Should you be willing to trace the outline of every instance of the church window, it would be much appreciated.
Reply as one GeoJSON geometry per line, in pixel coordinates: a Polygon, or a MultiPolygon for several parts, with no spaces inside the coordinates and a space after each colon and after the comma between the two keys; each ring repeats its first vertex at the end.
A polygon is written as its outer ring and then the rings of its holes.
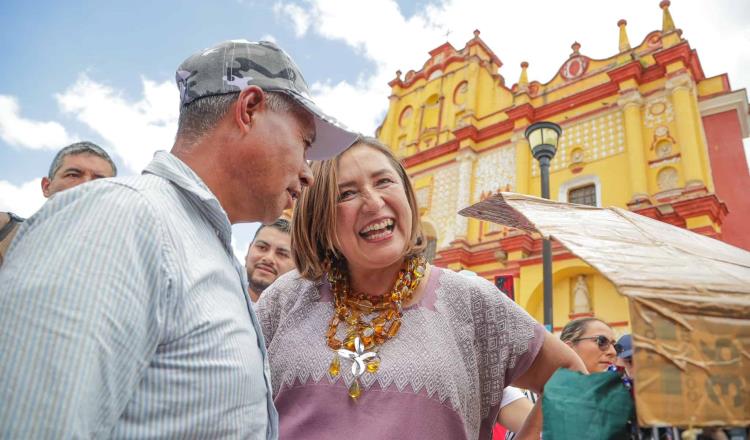
{"type": "Polygon", "coordinates": [[[413,111],[412,107],[411,106],[407,106],[401,113],[400,117],[399,118],[399,125],[401,128],[405,128],[409,123],[410,122],[413,111]]]}
{"type": "Polygon", "coordinates": [[[465,103],[465,99],[468,88],[468,84],[466,81],[462,81],[455,89],[453,95],[453,100],[454,104],[460,105],[465,103]]]}
{"type": "Polygon", "coordinates": [[[591,184],[584,186],[580,187],[569,190],[568,197],[568,201],[572,203],[593,206],[597,206],[596,189],[595,184],[591,184]]]}

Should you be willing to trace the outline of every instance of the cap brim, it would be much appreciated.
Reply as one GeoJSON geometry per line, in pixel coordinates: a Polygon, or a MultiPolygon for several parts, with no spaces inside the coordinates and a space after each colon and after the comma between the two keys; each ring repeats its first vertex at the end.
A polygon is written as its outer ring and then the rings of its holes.
{"type": "Polygon", "coordinates": [[[349,130],[342,124],[334,118],[329,116],[322,111],[310,100],[296,93],[284,91],[307,110],[314,116],[315,122],[316,134],[315,139],[305,157],[310,160],[323,160],[332,158],[339,154],[351,146],[358,139],[358,134],[349,130]]]}
{"type": "Polygon", "coordinates": [[[617,357],[624,359],[631,357],[632,357],[633,353],[633,350],[631,349],[627,350],[626,350],[618,354],[617,357]]]}

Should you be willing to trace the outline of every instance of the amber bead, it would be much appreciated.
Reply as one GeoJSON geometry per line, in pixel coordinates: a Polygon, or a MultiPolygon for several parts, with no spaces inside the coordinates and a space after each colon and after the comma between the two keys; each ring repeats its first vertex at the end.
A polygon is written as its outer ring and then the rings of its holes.
{"type": "Polygon", "coordinates": [[[366,364],[366,368],[369,373],[375,373],[379,369],[380,361],[378,358],[373,358],[371,361],[366,364]]]}
{"type": "Polygon", "coordinates": [[[348,393],[350,397],[354,400],[355,400],[360,397],[361,393],[361,389],[357,379],[355,378],[348,390],[348,393]]]}
{"type": "Polygon", "coordinates": [[[398,332],[400,328],[401,324],[401,320],[395,320],[391,325],[388,331],[388,334],[389,338],[393,338],[398,332]]]}
{"type": "Polygon", "coordinates": [[[328,341],[328,346],[333,349],[336,350],[340,349],[342,346],[342,342],[338,340],[331,338],[329,338],[328,341]]]}
{"type": "Polygon", "coordinates": [[[336,326],[331,326],[326,333],[326,336],[329,338],[335,335],[337,330],[336,326]]]}
{"type": "Polygon", "coordinates": [[[345,341],[344,345],[346,348],[347,349],[351,351],[354,351],[355,348],[354,343],[354,339],[347,339],[349,340],[345,341]]]}
{"type": "Polygon", "coordinates": [[[346,318],[346,322],[350,325],[353,326],[357,324],[359,318],[357,314],[352,313],[351,315],[346,318]]]}
{"type": "Polygon", "coordinates": [[[330,376],[335,378],[339,375],[340,371],[340,362],[338,356],[339,355],[334,355],[329,367],[329,372],[330,376]]]}
{"type": "Polygon", "coordinates": [[[372,328],[370,327],[366,327],[362,332],[361,338],[364,345],[368,348],[372,346],[373,340],[373,336],[374,332],[372,328]]]}

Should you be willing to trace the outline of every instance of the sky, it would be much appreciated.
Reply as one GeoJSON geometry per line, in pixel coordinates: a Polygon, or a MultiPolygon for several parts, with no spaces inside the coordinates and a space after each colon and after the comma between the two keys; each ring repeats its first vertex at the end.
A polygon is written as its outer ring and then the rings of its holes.
{"type": "MultiPolygon", "coordinates": [[[[521,61],[529,62],[529,79],[545,83],[552,78],[571,52],[570,45],[579,41],[581,54],[597,59],[614,55],[618,46],[618,19],[625,18],[631,45],[639,45],[648,32],[660,29],[662,16],[658,0],[599,1],[595,0],[456,0],[436,1],[348,0],[256,1],[252,0],[172,1],[163,0],[116,2],[68,0],[64,2],[48,0],[29,1],[3,0],[0,4],[0,50],[5,60],[0,66],[0,210],[30,217],[44,202],[39,183],[58,149],[78,140],[91,140],[110,152],[122,175],[138,174],[157,150],[169,150],[174,140],[178,110],[178,92],[173,80],[176,67],[193,53],[227,39],[272,40],[286,50],[299,65],[316,101],[323,109],[357,131],[371,135],[384,118],[390,92],[388,84],[397,71],[419,70],[428,57],[428,52],[447,41],[460,50],[476,30],[503,63],[500,73],[509,85],[518,81],[521,61]]],[[[670,9],[676,25],[698,53],[707,77],[727,72],[733,90],[750,87],[750,3],[746,0],[673,0],[670,9]]],[[[257,225],[235,225],[232,245],[241,259],[257,225]]],[[[745,140],[745,151],[750,153],[750,141],[745,140]]]]}

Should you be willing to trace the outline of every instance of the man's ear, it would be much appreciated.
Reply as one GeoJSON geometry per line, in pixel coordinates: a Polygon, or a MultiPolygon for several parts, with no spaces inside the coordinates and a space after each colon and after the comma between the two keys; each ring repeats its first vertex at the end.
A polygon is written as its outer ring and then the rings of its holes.
{"type": "Polygon", "coordinates": [[[249,87],[241,92],[234,107],[234,121],[244,134],[249,130],[253,118],[257,112],[265,108],[265,94],[262,89],[254,85],[249,87]]]}
{"type": "Polygon", "coordinates": [[[41,179],[41,187],[43,194],[45,198],[49,198],[49,186],[51,182],[49,178],[45,176],[41,179]]]}

